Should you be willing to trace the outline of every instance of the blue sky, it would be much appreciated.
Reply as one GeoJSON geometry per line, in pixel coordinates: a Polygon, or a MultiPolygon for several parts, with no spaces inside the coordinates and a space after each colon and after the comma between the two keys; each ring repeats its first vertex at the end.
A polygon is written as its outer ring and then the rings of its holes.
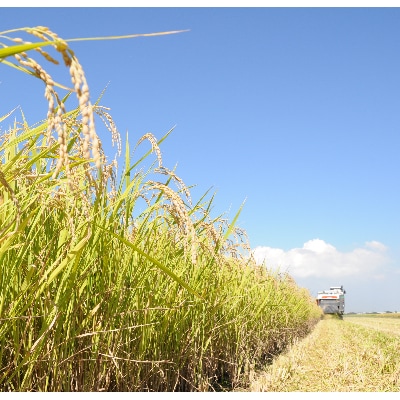
{"type": "MultiPolygon", "coordinates": [[[[64,39],[181,30],[190,31],[173,35],[112,41],[70,43],[85,70],[93,101],[108,84],[102,103],[108,107],[122,136],[128,131],[131,143],[150,131],[159,139],[176,124],[174,131],[162,147],[164,165],[172,169],[177,164],[177,173],[187,185],[196,185],[191,194],[197,199],[209,189],[216,194],[213,212],[215,216],[224,213],[231,220],[242,203],[247,200],[237,224],[246,230],[257,258],[271,267],[281,266],[313,294],[330,286],[344,285],[347,292],[347,311],[369,311],[400,310],[400,234],[399,229],[400,179],[400,8],[161,8],[1,8],[2,30],[39,25],[47,26],[64,39]]],[[[0,76],[1,116],[19,104],[31,124],[45,117],[47,108],[41,83],[3,66],[0,76]]],[[[111,146],[111,139],[105,131],[99,131],[107,154],[112,160],[117,150],[111,146]]],[[[67,69],[58,66],[54,76],[68,84],[67,69]]]]}

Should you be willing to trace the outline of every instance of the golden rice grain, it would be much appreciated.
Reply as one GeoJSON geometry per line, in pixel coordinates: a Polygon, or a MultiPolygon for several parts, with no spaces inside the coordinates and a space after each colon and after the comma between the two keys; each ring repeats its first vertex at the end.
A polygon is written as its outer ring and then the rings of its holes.
{"type": "Polygon", "coordinates": [[[155,152],[158,160],[159,168],[163,167],[162,166],[162,160],[161,151],[158,145],[157,141],[155,137],[152,133],[147,133],[141,137],[137,143],[136,147],[140,145],[143,141],[147,139],[151,144],[152,148],[152,152],[155,152]]]}
{"type": "Polygon", "coordinates": [[[122,144],[120,132],[118,130],[113,119],[110,114],[106,111],[104,110],[109,110],[109,108],[103,106],[99,106],[97,105],[93,107],[94,112],[100,116],[106,127],[108,129],[112,136],[112,143],[113,147],[116,143],[117,144],[118,156],[121,155],[122,149],[122,144]]]}
{"type": "MultiPolygon", "coordinates": [[[[79,61],[65,41],[47,27],[42,26],[38,26],[33,28],[25,28],[26,32],[44,41],[53,41],[55,50],[61,54],[65,65],[68,66],[74,90],[78,98],[80,111],[82,116],[82,133],[84,137],[82,153],[85,159],[90,160],[90,150],[92,150],[94,162],[97,168],[100,168],[102,163],[101,150],[101,143],[96,133],[93,112],[93,108],[90,102],[90,98],[89,89],[82,66],[79,61]]],[[[46,135],[48,145],[53,142],[52,131],[55,130],[58,134],[58,142],[60,143],[59,154],[59,159],[56,165],[53,177],[57,175],[64,165],[66,168],[66,173],[69,173],[68,167],[67,144],[66,130],[63,124],[62,117],[65,113],[65,109],[54,88],[55,84],[51,77],[42,67],[38,62],[28,56],[24,53],[14,55],[17,62],[27,68],[33,71],[34,74],[45,83],[45,97],[48,103],[48,107],[47,118],[48,122],[46,135]],[[56,102],[62,113],[54,111],[56,102]]],[[[49,53],[40,48],[34,49],[41,54],[48,62],[58,64],[58,61],[53,58],[49,53]]],[[[20,38],[13,38],[13,42],[29,44],[29,41],[24,41],[20,38]]]]}
{"type": "Polygon", "coordinates": [[[197,257],[197,247],[196,232],[192,221],[186,209],[186,207],[181,197],[172,189],[168,186],[160,182],[148,181],[145,186],[151,190],[157,190],[162,192],[171,203],[168,209],[173,217],[175,217],[176,222],[183,234],[186,241],[186,246],[190,243],[191,247],[190,251],[192,264],[195,264],[197,257]]]}
{"type": "Polygon", "coordinates": [[[159,173],[170,176],[177,184],[180,189],[185,195],[189,202],[189,204],[192,204],[190,192],[186,186],[181,178],[177,176],[174,172],[165,167],[162,167],[162,166],[155,169],[154,172],[159,173]]]}

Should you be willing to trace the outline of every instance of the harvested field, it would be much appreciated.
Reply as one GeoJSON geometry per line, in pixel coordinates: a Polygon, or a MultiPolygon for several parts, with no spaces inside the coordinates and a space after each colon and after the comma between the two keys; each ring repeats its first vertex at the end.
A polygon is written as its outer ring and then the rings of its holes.
{"type": "Polygon", "coordinates": [[[247,390],[254,392],[266,391],[283,392],[398,392],[400,388],[400,340],[399,336],[400,324],[400,319],[396,318],[365,316],[345,316],[343,320],[332,318],[326,318],[320,321],[314,330],[308,337],[292,346],[289,351],[279,357],[263,371],[259,373],[247,390]]]}
{"type": "Polygon", "coordinates": [[[346,316],[346,321],[384,332],[395,335],[400,335],[400,313],[389,313],[385,314],[352,315],[346,316]]]}

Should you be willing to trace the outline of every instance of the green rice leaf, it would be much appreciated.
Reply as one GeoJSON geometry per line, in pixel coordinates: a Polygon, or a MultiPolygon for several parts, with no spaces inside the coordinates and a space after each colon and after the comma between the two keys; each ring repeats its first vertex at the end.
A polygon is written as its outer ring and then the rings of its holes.
{"type": "Polygon", "coordinates": [[[24,44],[6,47],[2,49],[0,49],[0,58],[4,58],[27,51],[37,48],[47,46],[55,43],[51,41],[46,41],[48,42],[41,42],[28,44],[24,44]]]}
{"type": "MultiPolygon", "coordinates": [[[[169,268],[165,266],[145,252],[140,249],[134,244],[127,240],[121,236],[109,231],[106,232],[110,234],[122,242],[127,246],[131,248],[151,262],[172,278],[174,280],[191,293],[200,298],[203,299],[202,296],[195,291],[180,278],[173,272],[169,268]]],[[[104,230],[101,226],[97,227],[104,230]]]]}

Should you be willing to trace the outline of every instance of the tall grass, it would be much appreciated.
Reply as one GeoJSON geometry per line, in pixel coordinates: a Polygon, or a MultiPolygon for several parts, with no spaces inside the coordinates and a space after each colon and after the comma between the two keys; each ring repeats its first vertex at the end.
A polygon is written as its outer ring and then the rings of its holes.
{"type": "Polygon", "coordinates": [[[160,147],[170,132],[159,140],[150,134],[142,135],[133,148],[127,137],[120,159],[124,169],[118,175],[116,162],[108,163],[95,129],[95,118],[103,121],[117,141],[120,135],[106,108],[90,102],[87,84],[78,60],[66,43],[49,30],[41,27],[29,30],[46,43],[50,41],[69,67],[79,106],[67,112],[69,93],[62,98],[55,90],[57,85],[38,63],[16,48],[22,44],[3,48],[0,57],[18,56],[14,65],[45,81],[45,95],[49,102],[48,118],[34,126],[29,126],[23,116],[0,136],[0,387],[2,391],[191,391],[228,390],[247,383],[257,366],[267,361],[299,336],[306,335],[321,315],[307,291],[297,286],[290,276],[271,272],[254,264],[244,232],[221,216],[211,216],[213,196],[206,195],[193,203],[188,189],[174,172],[163,166],[160,147]],[[152,146],[142,157],[136,150],[147,142],[152,146]]]}

